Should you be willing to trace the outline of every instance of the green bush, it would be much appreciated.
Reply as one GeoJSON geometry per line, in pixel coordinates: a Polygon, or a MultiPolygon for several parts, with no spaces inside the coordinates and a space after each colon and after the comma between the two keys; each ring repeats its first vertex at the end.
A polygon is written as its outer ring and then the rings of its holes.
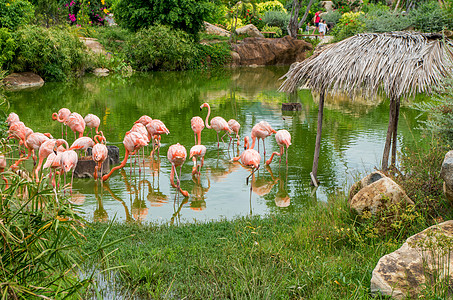
{"type": "Polygon", "coordinates": [[[175,30],[168,26],[162,25],[156,25],[139,31],[125,42],[124,52],[128,60],[134,69],[142,71],[157,70],[183,70],[189,68],[197,54],[198,50],[188,34],[180,30],[175,30]]]}
{"type": "Polygon", "coordinates": [[[281,11],[286,13],[287,12],[283,4],[279,1],[273,0],[275,1],[268,1],[260,3],[257,4],[257,11],[259,14],[263,14],[267,12],[268,11],[281,11]]]}
{"type": "Polygon", "coordinates": [[[222,5],[216,4],[212,2],[208,2],[206,6],[207,10],[207,13],[204,19],[205,21],[210,23],[213,24],[224,24],[226,23],[226,19],[225,17],[228,11],[228,9],[226,5],[222,5]]]}
{"type": "Polygon", "coordinates": [[[16,48],[16,44],[11,34],[7,28],[0,28],[0,70],[5,63],[12,60],[16,48]]]}
{"type": "Polygon", "coordinates": [[[453,16],[447,12],[449,10],[442,9],[437,2],[428,1],[430,2],[424,2],[416,9],[410,12],[410,16],[415,29],[424,32],[438,32],[445,28],[449,29],[453,28],[453,16]]]}
{"type": "Polygon", "coordinates": [[[329,23],[337,24],[341,17],[341,13],[337,10],[326,13],[326,14],[323,15],[322,19],[329,23]]]}
{"type": "Polygon", "coordinates": [[[268,25],[264,26],[262,31],[269,32],[274,32],[276,33],[276,37],[282,37],[282,33],[283,33],[281,28],[277,27],[267,26],[268,25]]]}
{"type": "Polygon", "coordinates": [[[345,13],[339,21],[332,31],[332,33],[335,37],[335,40],[341,40],[359,33],[364,32],[365,28],[365,24],[361,21],[360,17],[364,14],[361,12],[356,13],[345,13]]]}
{"type": "Polygon", "coordinates": [[[282,11],[267,11],[262,18],[262,20],[267,26],[274,27],[278,27],[283,31],[281,32],[286,32],[290,17],[290,15],[282,11]]]}
{"type": "Polygon", "coordinates": [[[32,71],[38,74],[46,80],[55,81],[65,80],[73,74],[83,70],[88,57],[85,47],[75,33],[64,27],[56,27],[48,29],[36,26],[25,26],[14,33],[17,46],[16,55],[12,65],[13,71],[32,71]]]}
{"type": "Polygon", "coordinates": [[[379,32],[400,31],[405,29],[411,25],[411,19],[408,15],[399,13],[393,13],[387,6],[383,5],[374,5],[370,4],[368,7],[368,13],[365,15],[361,15],[359,19],[365,24],[366,30],[368,32],[379,32]]]}
{"type": "Polygon", "coordinates": [[[32,19],[34,15],[34,9],[33,5],[29,2],[25,0],[0,0],[0,27],[5,27],[13,31],[19,27],[28,24],[32,19]]]}
{"type": "Polygon", "coordinates": [[[113,7],[116,22],[120,25],[134,31],[157,24],[169,25],[175,29],[179,29],[195,36],[200,32],[203,26],[203,21],[208,12],[207,0],[181,0],[177,1],[161,0],[139,0],[135,1],[125,0],[119,0],[113,7]]]}
{"type": "Polygon", "coordinates": [[[197,56],[194,61],[194,66],[191,68],[213,68],[222,67],[226,65],[230,62],[231,58],[231,49],[230,45],[226,42],[218,42],[220,43],[204,44],[197,44],[198,51],[197,56]]]}

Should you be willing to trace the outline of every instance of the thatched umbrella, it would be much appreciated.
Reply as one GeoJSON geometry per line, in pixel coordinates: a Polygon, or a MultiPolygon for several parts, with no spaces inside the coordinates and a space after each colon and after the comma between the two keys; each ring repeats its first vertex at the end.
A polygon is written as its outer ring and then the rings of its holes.
{"type": "Polygon", "coordinates": [[[443,80],[446,76],[451,76],[453,68],[453,45],[451,41],[445,38],[440,34],[429,34],[410,32],[392,32],[380,34],[372,33],[360,34],[336,43],[325,46],[324,50],[295,65],[282,78],[286,78],[279,90],[291,93],[300,87],[305,86],[320,94],[316,145],[312,173],[316,182],[321,137],[324,96],[326,92],[334,94],[338,92],[348,93],[352,98],[360,93],[368,97],[373,97],[378,93],[386,95],[390,100],[389,124],[382,162],[382,170],[387,171],[390,148],[392,143],[392,165],[396,161],[396,140],[400,101],[401,97],[408,97],[417,93],[431,93],[437,88],[441,88],[443,80]]]}

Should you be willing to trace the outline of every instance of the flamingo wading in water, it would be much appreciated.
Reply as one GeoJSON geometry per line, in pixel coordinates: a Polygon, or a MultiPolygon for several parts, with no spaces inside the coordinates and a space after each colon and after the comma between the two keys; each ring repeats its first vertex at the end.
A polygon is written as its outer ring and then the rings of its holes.
{"type": "Polygon", "coordinates": [[[280,156],[279,162],[281,162],[281,156],[282,156],[284,152],[284,148],[286,145],[286,165],[288,165],[288,148],[291,144],[291,137],[290,133],[286,130],[278,130],[275,136],[276,141],[278,145],[280,148],[280,153],[276,152],[273,152],[271,156],[265,163],[268,165],[272,162],[274,155],[280,156]]]}
{"type": "Polygon", "coordinates": [[[99,168],[101,171],[101,175],[102,177],[103,169],[102,171],[103,162],[107,159],[108,155],[108,150],[105,144],[101,143],[106,139],[98,135],[96,135],[94,140],[98,142],[93,146],[92,151],[92,157],[93,161],[95,161],[97,165],[95,167],[93,176],[95,180],[97,180],[99,168]],[[100,142],[96,140],[97,138],[101,138],[101,142],[100,142]]]}
{"type": "Polygon", "coordinates": [[[197,158],[201,158],[201,162],[199,166],[200,167],[200,171],[198,171],[199,175],[200,173],[204,163],[204,157],[206,153],[206,147],[203,145],[194,145],[190,150],[190,154],[189,159],[190,157],[193,161],[194,165],[192,171],[192,175],[194,175],[197,173],[197,167],[198,169],[197,162],[197,158]]]}
{"type": "Polygon", "coordinates": [[[170,177],[171,185],[179,190],[184,197],[188,197],[189,193],[186,191],[181,189],[180,186],[180,182],[181,172],[182,166],[185,161],[187,154],[185,147],[177,143],[178,144],[171,145],[168,150],[167,155],[168,160],[169,160],[172,165],[171,173],[170,177]],[[177,174],[176,175],[178,184],[176,186],[174,183],[174,178],[176,171],[176,167],[180,167],[180,173],[179,178],[177,174]]]}
{"type": "Polygon", "coordinates": [[[86,126],[85,122],[81,115],[75,112],[74,112],[69,115],[66,123],[74,133],[76,137],[76,133],[80,134],[79,135],[78,138],[82,137],[86,126]]]}
{"type": "MultiPolygon", "coordinates": [[[[62,124],[62,139],[63,137],[63,128],[65,124],[66,126],[67,119],[71,113],[69,109],[65,108],[61,108],[58,112],[59,113],[54,113],[52,114],[52,118],[54,121],[56,120],[62,124]]],[[[66,139],[67,137],[67,129],[66,131],[66,139]]]]}
{"type": "Polygon", "coordinates": [[[92,135],[92,131],[93,127],[95,130],[95,132],[98,136],[98,134],[103,135],[103,131],[99,131],[100,121],[99,117],[93,114],[87,114],[84,119],[86,126],[90,128],[90,135],[92,135]]]}
{"type": "Polygon", "coordinates": [[[264,157],[266,153],[264,139],[269,136],[276,132],[271,126],[269,123],[265,121],[261,121],[252,128],[251,136],[252,140],[252,144],[251,148],[254,148],[256,139],[258,139],[258,152],[259,150],[259,139],[263,139],[264,157]]]}
{"type": "MultiPolygon", "coordinates": [[[[207,107],[208,109],[208,114],[207,114],[205,122],[206,128],[215,130],[217,134],[218,147],[219,149],[219,134],[221,131],[225,131],[227,135],[228,134],[233,132],[232,131],[228,125],[228,123],[223,118],[218,116],[211,119],[210,124],[210,126],[208,121],[211,111],[211,109],[208,103],[204,103],[200,106],[200,110],[202,110],[202,108],[207,107]]],[[[222,136],[222,140],[223,142],[223,138],[222,136]]]]}
{"type": "Polygon", "coordinates": [[[256,150],[252,149],[250,149],[249,142],[249,138],[247,135],[244,139],[244,147],[245,151],[241,153],[241,155],[233,158],[233,161],[241,161],[242,165],[253,168],[251,173],[247,178],[247,183],[250,176],[251,176],[259,169],[260,165],[261,156],[260,155],[256,150]]]}
{"type": "Polygon", "coordinates": [[[205,127],[204,122],[202,118],[198,116],[196,116],[191,119],[191,127],[194,132],[195,142],[196,145],[201,145],[201,132],[204,128],[205,127]],[[198,141],[197,143],[197,138],[195,137],[198,137],[198,141]]]}

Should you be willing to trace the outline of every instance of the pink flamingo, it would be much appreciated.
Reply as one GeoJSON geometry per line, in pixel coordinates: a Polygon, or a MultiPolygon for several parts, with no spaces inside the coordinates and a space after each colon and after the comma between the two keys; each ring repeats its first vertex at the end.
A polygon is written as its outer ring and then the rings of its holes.
{"type": "Polygon", "coordinates": [[[72,112],[68,117],[66,123],[74,133],[76,137],[76,132],[79,133],[79,138],[82,137],[85,129],[85,122],[81,115],[75,112],[72,112]]]}
{"type": "MultiPolygon", "coordinates": [[[[102,171],[103,162],[107,159],[108,155],[108,150],[106,146],[102,143],[105,139],[103,141],[101,137],[101,142],[98,142],[93,146],[92,151],[92,155],[93,161],[95,161],[97,165],[95,166],[94,175],[93,177],[97,180],[99,168],[101,171],[101,175],[102,177],[103,169],[102,171]]],[[[100,136],[96,135],[95,140],[100,136]]]]}
{"type": "Polygon", "coordinates": [[[264,139],[269,136],[276,132],[270,125],[269,123],[265,121],[261,121],[252,128],[251,136],[252,138],[252,144],[251,148],[254,148],[256,139],[258,139],[258,152],[259,150],[259,139],[263,139],[264,157],[266,153],[264,139]]]}
{"type": "Polygon", "coordinates": [[[157,147],[158,153],[159,156],[160,142],[160,136],[164,133],[168,135],[170,132],[167,128],[163,122],[157,119],[154,119],[146,125],[149,134],[149,138],[152,139],[153,144],[153,148],[152,152],[153,154],[155,150],[154,148],[156,143],[157,147]]]}
{"type": "Polygon", "coordinates": [[[64,139],[60,139],[56,140],[55,139],[51,139],[42,143],[39,149],[39,159],[38,164],[35,170],[36,182],[39,182],[39,170],[40,170],[44,160],[46,158],[53,152],[56,152],[58,147],[64,145],[66,145],[66,149],[69,148],[68,144],[64,139]]]}
{"type": "Polygon", "coordinates": [[[12,126],[10,125],[17,122],[20,122],[19,116],[16,113],[12,112],[8,115],[8,116],[6,120],[8,126],[12,126]]]}
{"type": "Polygon", "coordinates": [[[252,171],[250,175],[247,178],[247,183],[248,185],[248,180],[250,176],[251,176],[259,169],[260,165],[261,156],[260,155],[256,150],[252,149],[250,149],[249,138],[247,135],[244,139],[244,148],[247,149],[243,152],[242,152],[240,156],[236,157],[233,158],[233,161],[241,161],[242,165],[249,167],[251,167],[252,171]]]}
{"type": "MultiPolygon", "coordinates": [[[[219,149],[219,134],[221,131],[225,131],[228,136],[232,131],[228,125],[228,123],[222,117],[218,117],[218,116],[211,119],[210,123],[211,125],[208,124],[208,120],[211,112],[211,109],[208,103],[204,103],[200,106],[200,110],[202,110],[202,108],[207,107],[208,109],[208,113],[205,121],[206,125],[206,128],[210,129],[214,129],[217,133],[218,147],[219,149]]],[[[222,140],[223,142],[223,138],[222,136],[222,140]]]]}
{"type": "Polygon", "coordinates": [[[171,173],[170,177],[171,185],[179,190],[184,197],[189,197],[189,193],[186,191],[181,189],[180,186],[180,182],[181,172],[182,166],[185,161],[187,154],[185,147],[177,143],[178,144],[171,145],[168,150],[167,155],[168,160],[169,160],[172,165],[171,173]],[[178,184],[176,186],[174,183],[174,178],[176,171],[176,167],[180,167],[180,173],[179,178],[177,174],[176,175],[178,184]]]}
{"type": "MultiPolygon", "coordinates": [[[[240,123],[234,119],[230,119],[228,122],[228,125],[231,129],[236,135],[237,140],[237,144],[239,147],[240,143],[239,133],[240,127],[240,123]]],[[[231,141],[234,139],[230,139],[229,147],[230,147],[231,141]]],[[[234,150],[234,144],[233,146],[233,152],[234,150]]]]}
{"type": "MultiPolygon", "coordinates": [[[[67,119],[71,113],[69,109],[65,108],[61,108],[58,112],[59,113],[53,113],[52,115],[52,119],[55,120],[56,120],[62,124],[62,138],[63,136],[63,128],[66,123],[67,119]]],[[[67,137],[67,130],[66,132],[66,139],[67,137]]]]}
{"type": "Polygon", "coordinates": [[[191,127],[194,132],[195,141],[196,145],[201,145],[201,132],[204,128],[205,127],[204,122],[202,118],[198,116],[196,116],[191,119],[191,127]],[[198,136],[198,144],[197,141],[196,136],[198,136]]]}
{"type": "Polygon", "coordinates": [[[129,153],[134,154],[136,150],[148,145],[148,143],[146,139],[140,133],[134,132],[127,132],[123,140],[123,144],[125,148],[125,157],[121,164],[111,169],[111,170],[108,174],[103,176],[101,180],[105,181],[112,175],[115,170],[122,168],[126,165],[127,159],[129,155],[129,153]]]}
{"type": "Polygon", "coordinates": [[[98,134],[103,135],[103,131],[99,131],[100,121],[99,117],[93,114],[87,114],[84,119],[86,126],[90,128],[90,133],[92,136],[92,129],[95,128],[95,133],[98,134]]]}
{"type": "Polygon", "coordinates": [[[65,185],[66,183],[66,173],[67,173],[71,170],[73,170],[71,178],[71,193],[72,193],[74,170],[76,168],[78,161],[78,157],[77,153],[73,150],[70,150],[63,152],[60,158],[60,165],[65,175],[65,185]]]}
{"type": "Polygon", "coordinates": [[[194,145],[190,150],[190,154],[189,159],[190,157],[193,161],[194,165],[192,171],[192,175],[194,175],[197,173],[197,167],[198,169],[197,162],[197,158],[201,158],[200,171],[198,171],[199,175],[200,173],[204,163],[204,157],[206,153],[206,147],[203,145],[194,145]]]}
{"type": "Polygon", "coordinates": [[[43,166],[43,169],[50,168],[51,170],[49,173],[49,180],[54,188],[56,187],[56,181],[55,179],[57,174],[56,169],[61,168],[61,157],[64,152],[57,151],[57,153],[53,152],[51,152],[48,156],[46,161],[43,166]],[[54,170],[55,174],[52,180],[52,170],[54,170]]]}
{"type": "Polygon", "coordinates": [[[146,126],[146,125],[152,121],[152,118],[147,115],[144,115],[140,117],[135,123],[140,123],[146,126]]]}
{"type": "Polygon", "coordinates": [[[86,155],[86,152],[89,147],[93,147],[95,144],[93,140],[89,137],[85,137],[83,136],[78,138],[72,143],[72,144],[68,150],[84,150],[86,155]]]}
{"type": "MultiPolygon", "coordinates": [[[[130,131],[132,132],[136,132],[144,136],[143,137],[149,144],[150,138],[150,136],[146,127],[146,126],[139,122],[135,122],[133,126],[130,131]]],[[[143,150],[143,165],[144,163],[144,148],[143,150]]],[[[141,172],[141,168],[139,163],[139,172],[141,172]]],[[[132,168],[131,171],[132,173],[132,168]]]]}
{"type": "Polygon", "coordinates": [[[44,133],[46,134],[36,132],[29,135],[25,141],[25,145],[28,150],[28,155],[25,157],[23,157],[16,161],[10,168],[14,169],[15,168],[19,165],[19,163],[30,158],[31,155],[33,155],[34,166],[36,164],[36,160],[35,151],[38,151],[40,146],[46,141],[53,137],[48,133],[44,133]]]}
{"type": "Polygon", "coordinates": [[[23,122],[19,121],[17,122],[11,123],[11,124],[8,131],[8,139],[13,138],[18,140],[20,145],[24,144],[26,139],[27,132],[29,132],[27,128],[23,122]]]}
{"type": "Polygon", "coordinates": [[[285,145],[287,150],[286,153],[286,165],[288,165],[288,148],[291,144],[291,137],[290,133],[286,130],[278,130],[275,136],[276,141],[280,148],[280,153],[276,152],[273,152],[271,156],[265,163],[268,165],[272,162],[274,155],[276,155],[280,156],[280,158],[279,162],[281,162],[281,156],[283,155],[284,151],[284,147],[285,145]]]}

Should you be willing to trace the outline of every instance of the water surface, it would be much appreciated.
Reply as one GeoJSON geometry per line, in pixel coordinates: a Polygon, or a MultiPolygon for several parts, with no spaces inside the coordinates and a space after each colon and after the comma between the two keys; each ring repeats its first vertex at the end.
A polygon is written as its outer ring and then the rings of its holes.
{"type": "MultiPolygon", "coordinates": [[[[149,157],[150,148],[142,166],[127,164],[123,171],[117,171],[105,184],[89,179],[75,179],[73,201],[80,202],[88,219],[106,221],[115,217],[124,221],[193,222],[253,214],[288,213],[303,209],[311,201],[327,201],[328,195],[344,188],[360,175],[370,171],[380,164],[388,121],[388,99],[357,99],[353,101],[345,97],[328,98],[325,105],[322,144],[318,173],[321,186],[316,190],[309,184],[315,143],[318,106],[316,97],[308,90],[301,90],[296,96],[277,92],[280,77],[287,71],[286,67],[274,68],[244,68],[206,72],[168,72],[138,73],[129,78],[87,76],[70,83],[46,83],[41,89],[8,93],[12,111],[18,113],[22,121],[35,131],[52,133],[56,137],[61,137],[61,124],[51,119],[51,114],[64,106],[83,115],[94,113],[101,118],[101,129],[107,137],[108,143],[120,147],[120,159],[124,157],[123,136],[139,117],[145,114],[163,121],[171,132],[168,136],[163,136],[159,159],[149,157]],[[181,186],[191,194],[185,200],[170,184],[170,164],[165,156],[169,146],[179,142],[189,151],[194,144],[194,136],[189,123],[193,116],[206,117],[207,110],[200,111],[199,106],[207,101],[212,107],[211,117],[221,116],[227,120],[234,117],[241,125],[240,136],[249,135],[254,124],[266,119],[275,129],[286,129],[292,134],[292,144],[288,155],[289,165],[279,164],[277,158],[268,168],[262,167],[249,185],[245,181],[251,171],[229,161],[234,153],[221,143],[218,150],[215,131],[204,128],[201,141],[208,149],[201,178],[194,178],[191,174],[192,162],[187,160],[182,170],[181,186]],[[281,105],[285,102],[300,102],[303,110],[296,112],[282,112],[281,105]]],[[[401,110],[398,147],[410,145],[419,135],[415,118],[418,113],[410,108],[410,101],[404,101],[401,110]]],[[[280,151],[272,135],[266,142],[267,159],[272,151],[280,151]]],[[[68,142],[74,141],[74,135],[69,131],[68,142]]],[[[32,164],[25,164],[30,170],[32,164]]]]}

